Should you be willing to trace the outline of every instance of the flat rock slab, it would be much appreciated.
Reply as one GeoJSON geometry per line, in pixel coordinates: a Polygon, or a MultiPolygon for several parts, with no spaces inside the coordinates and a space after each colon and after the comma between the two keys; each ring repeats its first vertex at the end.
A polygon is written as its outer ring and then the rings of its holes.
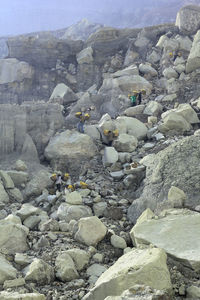
{"type": "Polygon", "coordinates": [[[185,265],[195,270],[196,271],[200,271],[200,241],[199,237],[200,227],[200,214],[191,212],[187,210],[183,210],[179,210],[173,211],[168,215],[160,219],[154,220],[156,219],[147,220],[141,223],[135,225],[131,231],[131,238],[135,241],[137,245],[142,244],[152,244],[160,248],[164,249],[166,253],[180,261],[185,265]]]}

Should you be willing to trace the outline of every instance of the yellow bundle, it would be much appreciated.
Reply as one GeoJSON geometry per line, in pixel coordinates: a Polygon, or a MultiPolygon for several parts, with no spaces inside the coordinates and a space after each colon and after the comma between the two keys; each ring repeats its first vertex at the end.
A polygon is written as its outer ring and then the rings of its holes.
{"type": "Polygon", "coordinates": [[[53,173],[50,178],[52,181],[56,181],[57,176],[56,173],[53,173]]]}
{"type": "Polygon", "coordinates": [[[81,112],[77,112],[76,111],[75,116],[79,118],[82,114],[81,112]]]}
{"type": "Polygon", "coordinates": [[[65,173],[64,176],[64,180],[67,180],[69,177],[69,173],[65,173]]]}
{"type": "Polygon", "coordinates": [[[109,132],[109,130],[105,129],[103,132],[105,136],[107,136],[109,132]]]}
{"type": "Polygon", "coordinates": [[[119,136],[119,132],[116,128],[113,132],[113,133],[115,137],[119,136]]]}
{"type": "Polygon", "coordinates": [[[82,181],[80,181],[81,188],[86,189],[88,186],[88,184],[82,181]]]}
{"type": "Polygon", "coordinates": [[[90,116],[87,112],[84,116],[86,120],[90,118],[90,116]]]}

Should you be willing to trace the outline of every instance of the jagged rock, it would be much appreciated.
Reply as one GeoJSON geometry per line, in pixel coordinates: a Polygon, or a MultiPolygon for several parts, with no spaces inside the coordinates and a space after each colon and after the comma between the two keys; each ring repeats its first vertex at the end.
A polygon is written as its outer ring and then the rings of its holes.
{"type": "Polygon", "coordinates": [[[148,286],[142,285],[137,285],[139,284],[135,285],[128,290],[124,291],[120,296],[109,296],[104,299],[107,300],[125,300],[123,299],[130,300],[170,300],[171,296],[165,291],[158,291],[160,290],[153,289],[148,286]]]}
{"type": "Polygon", "coordinates": [[[158,116],[159,114],[160,113],[161,113],[163,109],[162,105],[155,101],[149,101],[143,113],[151,116],[158,116]]]}
{"type": "Polygon", "coordinates": [[[59,225],[57,221],[53,219],[50,219],[46,221],[42,223],[41,222],[39,229],[42,231],[59,231],[59,225]]]}
{"type": "Polygon", "coordinates": [[[51,174],[48,171],[44,170],[40,170],[34,174],[34,178],[28,182],[24,191],[24,193],[26,197],[39,196],[42,192],[45,189],[52,186],[52,182],[50,178],[51,174]]]}
{"type": "Polygon", "coordinates": [[[77,23],[70,26],[66,29],[63,36],[62,35],[62,39],[66,39],[81,40],[85,41],[88,37],[102,27],[103,27],[103,25],[94,23],[92,23],[87,19],[85,18],[83,19],[77,23]]]}
{"type": "Polygon", "coordinates": [[[15,278],[17,279],[10,280],[6,280],[4,283],[3,288],[5,289],[9,288],[13,288],[13,287],[15,288],[20,286],[24,286],[25,285],[25,281],[24,278],[15,278]]]}
{"type": "Polygon", "coordinates": [[[21,203],[22,201],[23,203],[23,196],[20,190],[16,188],[12,188],[14,189],[8,189],[7,192],[9,197],[12,201],[16,201],[21,203]]]}
{"type": "Polygon", "coordinates": [[[32,161],[37,162],[39,163],[39,159],[37,150],[35,145],[32,139],[29,135],[30,134],[26,134],[24,143],[22,147],[21,154],[23,158],[24,159],[28,161],[32,161]]]}
{"type": "Polygon", "coordinates": [[[22,225],[9,222],[9,220],[0,220],[0,248],[2,249],[2,253],[14,254],[17,252],[24,252],[28,250],[27,237],[29,231],[26,227],[22,225]]]}
{"type": "Polygon", "coordinates": [[[57,215],[60,221],[61,220],[66,220],[64,221],[69,222],[72,220],[78,220],[81,218],[88,217],[92,215],[92,211],[91,211],[90,207],[89,207],[85,205],[70,205],[66,203],[62,203],[59,207],[57,211],[57,215]]]}
{"type": "Polygon", "coordinates": [[[32,67],[27,63],[23,61],[20,61],[15,58],[10,58],[6,59],[0,59],[0,84],[6,84],[18,81],[20,82],[24,80],[25,79],[30,79],[33,77],[34,71],[32,67]]]}
{"type": "Polygon", "coordinates": [[[99,264],[96,264],[96,263],[92,265],[87,269],[86,273],[89,277],[90,276],[89,282],[91,283],[95,283],[99,277],[100,277],[102,273],[104,273],[107,269],[106,267],[99,264]]]}
{"type": "Polygon", "coordinates": [[[133,152],[137,147],[138,142],[136,137],[126,134],[120,134],[116,140],[114,140],[113,145],[113,146],[117,151],[122,152],[133,152]]]}
{"type": "Polygon", "coordinates": [[[159,126],[159,130],[161,133],[165,133],[171,130],[173,130],[178,132],[182,132],[188,131],[191,129],[191,125],[186,121],[186,119],[177,113],[175,112],[170,112],[163,120],[163,124],[159,126]]]}
{"type": "Polygon", "coordinates": [[[124,238],[121,237],[116,235],[112,235],[111,238],[111,245],[116,248],[124,249],[127,247],[126,240],[125,242],[124,238]]]}
{"type": "Polygon", "coordinates": [[[101,140],[100,139],[100,132],[98,130],[96,125],[86,125],[85,128],[85,134],[86,134],[92,138],[93,139],[97,141],[101,140]]]}
{"type": "Polygon", "coordinates": [[[162,100],[162,102],[173,102],[177,97],[177,95],[175,94],[169,94],[171,95],[166,95],[162,100]]]}
{"type": "Polygon", "coordinates": [[[54,279],[54,269],[48,264],[42,260],[40,259],[35,258],[32,263],[23,270],[23,271],[25,275],[25,279],[26,281],[35,282],[39,284],[50,284],[54,279]]]}
{"type": "Polygon", "coordinates": [[[171,67],[164,69],[163,73],[164,77],[168,78],[166,79],[174,78],[178,78],[178,73],[171,67]]]}
{"type": "Polygon", "coordinates": [[[173,204],[171,205],[175,208],[182,208],[184,205],[186,198],[186,194],[180,189],[174,186],[172,186],[169,191],[168,194],[168,200],[173,204]]]}
{"type": "Polygon", "coordinates": [[[5,189],[13,189],[15,187],[13,182],[11,178],[7,173],[8,172],[6,172],[2,170],[0,170],[0,177],[3,183],[5,189]]]}
{"type": "Polygon", "coordinates": [[[183,73],[183,71],[184,73],[186,68],[185,65],[181,64],[177,64],[179,65],[174,66],[174,70],[179,74],[183,73]]]}
{"type": "Polygon", "coordinates": [[[104,79],[103,83],[99,91],[99,93],[111,93],[109,92],[115,89],[119,89],[122,93],[126,93],[127,94],[132,93],[133,90],[146,89],[144,90],[148,93],[146,94],[150,94],[152,87],[152,86],[147,80],[142,77],[138,75],[135,75],[131,76],[123,76],[116,78],[112,78],[104,79]]]}
{"type": "Polygon", "coordinates": [[[141,222],[137,223],[136,224],[131,231],[131,237],[138,247],[139,244],[147,243],[155,245],[156,247],[164,249],[165,252],[188,267],[193,269],[198,272],[200,268],[200,264],[199,249],[200,245],[197,238],[199,227],[199,214],[190,211],[185,209],[186,210],[170,210],[163,218],[162,216],[158,219],[154,219],[141,222]],[[195,239],[195,248],[193,242],[195,239]]]}
{"type": "MultiPolygon", "coordinates": [[[[182,51],[190,52],[192,46],[192,42],[190,38],[187,36],[178,35],[174,38],[179,42],[179,50],[182,51]]],[[[183,57],[182,58],[183,60],[183,57]]]]}
{"type": "Polygon", "coordinates": [[[114,147],[105,147],[104,150],[103,162],[105,166],[109,166],[114,163],[118,161],[118,153],[115,149],[114,147]]]}
{"type": "Polygon", "coordinates": [[[14,184],[16,187],[20,187],[22,184],[26,184],[27,183],[29,178],[29,174],[25,172],[21,171],[17,171],[11,170],[12,171],[7,171],[7,173],[11,178],[14,183],[14,184]]]}
{"type": "Polygon", "coordinates": [[[151,155],[144,158],[141,162],[147,167],[146,172],[146,177],[142,194],[138,199],[134,200],[128,210],[128,218],[133,222],[135,222],[141,213],[148,207],[154,210],[159,203],[167,199],[168,192],[172,185],[177,187],[185,192],[187,198],[184,205],[195,208],[199,204],[198,200],[198,196],[200,192],[199,175],[200,170],[199,167],[198,160],[200,145],[199,137],[192,136],[190,137],[184,138],[177,142],[169,146],[164,150],[155,155],[151,155]]]}
{"type": "Polygon", "coordinates": [[[153,77],[158,75],[158,73],[151,65],[146,63],[147,64],[143,64],[143,63],[139,65],[139,70],[142,74],[147,75],[149,75],[153,77]]]}
{"type": "Polygon", "coordinates": [[[188,58],[186,65],[186,73],[189,73],[199,68],[200,68],[200,35],[200,29],[196,34],[194,38],[191,50],[189,55],[188,58]]]}
{"type": "Polygon", "coordinates": [[[151,54],[147,56],[147,61],[154,64],[154,63],[158,63],[159,62],[161,57],[159,53],[157,51],[153,50],[151,54]]]}
{"type": "Polygon", "coordinates": [[[54,88],[53,92],[50,97],[50,102],[54,102],[59,101],[60,104],[64,105],[72,103],[78,100],[78,98],[74,92],[73,92],[71,88],[70,88],[66,85],[64,83],[60,83],[54,88]]]}
{"type": "Polygon", "coordinates": [[[83,203],[83,201],[81,195],[76,191],[69,193],[66,194],[66,201],[68,204],[75,205],[82,205],[83,203]]]}
{"type": "Polygon", "coordinates": [[[93,51],[92,47],[88,47],[84,49],[81,52],[76,55],[76,57],[78,64],[85,64],[83,63],[89,64],[93,62],[93,51]]]}
{"type": "Polygon", "coordinates": [[[37,293],[27,293],[23,294],[16,292],[12,292],[2,291],[4,292],[0,292],[0,298],[3,300],[44,300],[46,299],[45,295],[44,295],[37,293]]]}
{"type": "Polygon", "coordinates": [[[134,64],[134,62],[139,55],[138,53],[129,49],[128,50],[125,56],[124,62],[124,66],[128,66],[132,64],[133,62],[134,64]]]}
{"type": "Polygon", "coordinates": [[[140,121],[135,118],[127,117],[123,116],[121,117],[117,117],[116,122],[116,126],[119,131],[120,134],[125,133],[132,135],[138,139],[139,140],[145,138],[147,133],[147,127],[140,121]]]}
{"type": "Polygon", "coordinates": [[[23,221],[28,217],[32,215],[38,214],[40,211],[40,209],[28,203],[26,203],[22,205],[21,209],[16,212],[16,215],[19,216],[22,221],[23,221]]]}
{"type": "Polygon", "coordinates": [[[75,239],[82,243],[83,243],[88,246],[95,246],[105,237],[107,230],[106,226],[95,216],[91,217],[89,217],[80,219],[78,223],[78,230],[75,235],[75,239]]]}
{"type": "Polygon", "coordinates": [[[23,225],[30,229],[34,229],[39,223],[41,220],[42,219],[38,216],[32,215],[34,216],[30,216],[25,219],[23,223],[23,225]]]}
{"type": "Polygon", "coordinates": [[[94,215],[98,217],[103,216],[105,211],[107,208],[107,203],[105,202],[97,202],[99,203],[95,203],[93,206],[94,215]]]}
{"type": "Polygon", "coordinates": [[[4,188],[3,184],[0,182],[0,204],[4,206],[5,204],[9,202],[9,197],[4,188]]]}
{"type": "Polygon", "coordinates": [[[133,117],[138,114],[142,114],[144,110],[145,106],[146,105],[138,105],[134,107],[130,107],[125,110],[124,113],[127,117],[133,117]]]}
{"type": "Polygon", "coordinates": [[[15,279],[17,276],[17,270],[2,256],[0,256],[0,284],[2,284],[7,280],[11,279],[15,279]]]}
{"type": "Polygon", "coordinates": [[[75,267],[75,265],[70,255],[69,255],[66,250],[65,252],[63,252],[56,257],[55,265],[56,277],[62,281],[65,282],[73,280],[79,278],[79,275],[75,267]]]}
{"type": "Polygon", "coordinates": [[[101,276],[97,281],[94,288],[82,299],[87,300],[101,300],[105,299],[109,295],[115,296],[119,295],[124,291],[130,288],[136,284],[143,284],[159,290],[165,290],[171,291],[172,287],[170,279],[170,275],[166,263],[166,255],[164,251],[160,249],[154,248],[142,250],[137,249],[131,251],[119,258],[117,262],[105,272],[101,276]]]}
{"type": "Polygon", "coordinates": [[[21,160],[17,160],[15,164],[14,169],[17,171],[22,171],[23,172],[27,170],[27,166],[25,162],[21,160]]]}
{"type": "Polygon", "coordinates": [[[53,167],[60,170],[64,169],[67,165],[69,170],[77,170],[78,167],[79,169],[80,161],[82,162],[93,157],[97,153],[97,149],[91,138],[85,134],[80,134],[79,132],[67,130],[56,136],[51,140],[45,150],[45,156],[50,162],[53,167]]]}
{"type": "Polygon", "coordinates": [[[116,78],[123,76],[128,76],[139,75],[138,69],[136,65],[132,65],[124,69],[118,71],[110,75],[111,77],[116,78]]]}
{"type": "Polygon", "coordinates": [[[10,222],[14,224],[17,224],[22,225],[21,219],[17,216],[12,214],[10,214],[3,220],[10,222]]]}
{"type": "Polygon", "coordinates": [[[200,288],[196,286],[189,286],[187,289],[187,298],[192,299],[196,299],[200,298],[200,288]]]}
{"type": "Polygon", "coordinates": [[[192,124],[199,123],[199,119],[197,114],[191,106],[192,105],[190,105],[186,103],[182,103],[184,104],[179,104],[177,108],[172,110],[166,111],[168,112],[163,113],[161,117],[164,119],[170,112],[174,112],[183,117],[188,123],[192,124]]]}
{"type": "Polygon", "coordinates": [[[7,42],[9,49],[9,57],[14,57],[20,60],[24,60],[32,65],[37,67],[38,65],[42,68],[46,69],[51,68],[55,68],[57,60],[59,59],[66,62],[71,63],[71,57],[75,55],[82,50],[82,46],[83,42],[81,41],[65,40],[57,39],[53,37],[44,38],[37,36],[27,36],[21,36],[9,38],[7,42]]]}
{"type": "Polygon", "coordinates": [[[180,9],[180,10],[177,15],[176,22],[176,26],[178,26],[181,31],[182,32],[186,34],[193,34],[199,29],[200,23],[199,18],[200,20],[200,11],[199,6],[192,5],[188,5],[180,9]]]}
{"type": "Polygon", "coordinates": [[[83,270],[88,263],[89,263],[90,255],[85,251],[80,249],[74,248],[73,249],[67,250],[66,253],[70,255],[69,256],[73,259],[76,269],[79,271],[83,270]]]}

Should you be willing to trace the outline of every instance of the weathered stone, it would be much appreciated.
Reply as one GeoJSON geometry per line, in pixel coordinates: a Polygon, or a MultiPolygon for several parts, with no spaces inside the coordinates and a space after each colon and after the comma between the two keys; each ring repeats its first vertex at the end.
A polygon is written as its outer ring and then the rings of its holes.
{"type": "Polygon", "coordinates": [[[189,286],[187,289],[187,298],[197,299],[200,298],[200,288],[196,286],[189,286]]]}
{"type": "Polygon", "coordinates": [[[74,92],[73,92],[71,88],[70,88],[66,85],[64,83],[60,83],[54,88],[53,92],[50,97],[50,101],[53,102],[59,101],[58,102],[61,104],[65,104],[63,105],[69,104],[78,100],[78,98],[74,92]]]}
{"type": "Polygon", "coordinates": [[[96,146],[92,140],[88,135],[80,133],[76,131],[71,131],[67,130],[56,136],[52,139],[48,145],[45,150],[45,156],[50,162],[52,166],[60,170],[62,170],[67,165],[69,170],[76,171],[80,164],[80,161],[84,161],[91,158],[96,154],[97,150],[96,146]]]}
{"type": "Polygon", "coordinates": [[[35,258],[32,263],[23,270],[25,275],[25,279],[26,281],[35,282],[39,284],[50,284],[54,279],[54,269],[48,264],[42,260],[40,259],[35,258]]]}
{"type": "Polygon", "coordinates": [[[79,220],[78,225],[78,230],[75,235],[75,239],[87,245],[88,246],[95,246],[105,237],[107,230],[106,226],[95,216],[91,217],[85,218],[83,218],[79,220]]]}
{"type": "Polygon", "coordinates": [[[91,208],[85,205],[70,205],[66,203],[62,203],[59,207],[57,211],[57,215],[60,221],[61,220],[66,220],[64,221],[69,222],[72,220],[78,220],[81,218],[92,216],[92,213],[91,208]]]}
{"type": "Polygon", "coordinates": [[[176,22],[176,26],[178,26],[181,31],[186,34],[193,34],[199,29],[200,23],[199,18],[200,20],[200,11],[199,6],[192,5],[188,5],[180,9],[180,10],[177,15],[176,22]]]}
{"type": "Polygon", "coordinates": [[[41,220],[42,219],[38,216],[32,215],[34,216],[30,216],[25,219],[23,223],[23,225],[29,228],[30,229],[34,229],[36,226],[37,228],[37,226],[41,220]]]}
{"type": "Polygon", "coordinates": [[[103,162],[105,166],[109,166],[114,163],[118,161],[118,153],[115,149],[114,147],[105,147],[104,150],[103,162]]]}
{"type": "Polygon", "coordinates": [[[3,205],[9,202],[9,197],[4,188],[3,184],[0,182],[0,204],[3,205]]]}
{"type": "Polygon", "coordinates": [[[134,107],[131,107],[127,108],[124,112],[125,115],[129,117],[133,117],[138,114],[142,114],[144,110],[145,106],[146,105],[138,105],[134,107]]]}
{"type": "Polygon", "coordinates": [[[163,71],[164,78],[165,76],[167,79],[174,78],[178,78],[178,73],[171,67],[167,68],[163,71]]]}
{"type": "Polygon", "coordinates": [[[127,246],[126,241],[121,237],[116,235],[112,235],[111,238],[111,245],[116,248],[125,249],[127,246]]]}
{"type": "Polygon", "coordinates": [[[146,63],[147,64],[143,64],[143,63],[139,65],[139,70],[142,74],[146,75],[145,74],[149,75],[153,77],[158,75],[158,73],[151,65],[146,63]]]}
{"type": "Polygon", "coordinates": [[[15,287],[15,288],[20,286],[24,286],[25,285],[25,281],[24,278],[18,278],[11,280],[7,280],[5,281],[3,287],[5,288],[3,289],[11,288],[15,287]]]}
{"type": "Polygon", "coordinates": [[[76,268],[79,272],[80,271],[85,268],[85,266],[89,263],[90,255],[85,251],[80,249],[74,248],[73,249],[67,250],[66,253],[70,255],[70,256],[73,260],[76,268]]]}
{"type": "Polygon", "coordinates": [[[132,152],[136,149],[138,142],[136,137],[126,134],[120,134],[116,140],[114,140],[113,145],[116,150],[120,152],[132,152]]]}
{"type": "Polygon", "coordinates": [[[35,144],[32,139],[30,135],[28,134],[26,134],[25,137],[25,139],[22,147],[21,154],[23,158],[24,159],[28,161],[33,161],[39,163],[39,159],[37,150],[35,144]]]}
{"type": "Polygon", "coordinates": [[[95,283],[97,279],[101,276],[101,274],[105,272],[107,269],[106,267],[99,264],[96,264],[96,263],[92,265],[87,269],[86,274],[87,272],[87,276],[88,275],[92,277],[93,277],[92,282],[94,282],[95,283]]]}
{"type": "Polygon", "coordinates": [[[66,201],[68,204],[75,205],[82,205],[83,203],[82,197],[81,196],[79,192],[75,191],[74,192],[68,193],[66,195],[66,201]]]}
{"type": "Polygon", "coordinates": [[[11,170],[13,171],[7,171],[7,173],[11,178],[13,180],[14,184],[16,187],[20,187],[22,184],[26,184],[28,181],[29,177],[28,173],[21,171],[15,171],[11,170]]]}
{"type": "Polygon", "coordinates": [[[99,203],[95,203],[93,206],[94,215],[98,217],[103,216],[104,214],[104,212],[107,208],[107,203],[105,202],[97,202],[99,203]]]}
{"type": "Polygon", "coordinates": [[[17,160],[15,164],[14,169],[17,171],[22,171],[22,172],[27,170],[27,166],[25,162],[21,160],[17,160]]]}
{"type": "Polygon", "coordinates": [[[164,120],[163,127],[161,124],[159,127],[159,131],[162,133],[164,133],[171,130],[174,130],[178,132],[182,132],[189,131],[191,128],[191,126],[182,116],[175,112],[171,112],[164,118],[163,122],[164,120]]]}
{"type": "Polygon", "coordinates": [[[168,194],[168,200],[173,204],[171,205],[175,208],[182,208],[184,205],[186,198],[186,194],[180,189],[174,186],[172,186],[169,191],[168,194]]]}
{"type": "Polygon", "coordinates": [[[0,256],[0,284],[4,284],[5,281],[11,279],[15,279],[17,276],[17,270],[2,256],[0,256]]]}
{"type": "Polygon", "coordinates": [[[16,215],[20,217],[23,222],[27,217],[28,217],[32,215],[38,214],[40,211],[40,209],[28,203],[26,203],[22,205],[21,209],[16,212],[16,215]]]}
{"type": "Polygon", "coordinates": [[[75,267],[75,265],[70,255],[65,251],[58,255],[55,262],[56,270],[56,277],[62,281],[65,282],[73,280],[79,278],[79,275],[75,267]]]}
{"type": "Polygon", "coordinates": [[[2,170],[0,170],[0,177],[3,183],[5,189],[11,189],[15,187],[13,182],[9,175],[7,174],[8,173],[2,170]]]}
{"type": "Polygon", "coordinates": [[[128,76],[139,75],[138,69],[136,65],[132,65],[122,70],[120,70],[112,74],[111,73],[111,77],[115,78],[123,76],[128,76]]]}
{"type": "Polygon", "coordinates": [[[37,293],[27,293],[23,294],[16,292],[12,292],[2,291],[4,292],[0,292],[0,299],[3,300],[44,300],[46,299],[45,295],[44,295],[37,293]]]}
{"type": "Polygon", "coordinates": [[[175,186],[184,191],[187,196],[187,198],[184,205],[194,208],[199,204],[199,196],[200,190],[199,177],[200,167],[198,162],[198,158],[200,154],[200,144],[199,137],[195,136],[190,137],[184,138],[177,142],[169,146],[155,155],[148,155],[140,162],[146,166],[147,166],[146,173],[146,177],[142,194],[138,199],[134,200],[128,210],[128,218],[135,223],[140,214],[148,207],[154,210],[162,202],[167,198],[168,192],[172,185],[175,186]]]}
{"type": "Polygon", "coordinates": [[[16,201],[21,203],[22,201],[23,203],[23,196],[19,189],[15,188],[11,189],[8,189],[7,192],[9,196],[9,197],[12,201],[16,201]]]}
{"type": "Polygon", "coordinates": [[[24,80],[25,79],[31,79],[33,75],[34,72],[32,67],[27,63],[23,61],[20,61],[15,58],[10,58],[6,59],[0,59],[0,84],[6,84],[14,82],[20,82],[24,80]]]}
{"type": "Polygon", "coordinates": [[[147,131],[147,127],[140,121],[135,118],[127,117],[123,116],[125,117],[117,117],[116,121],[116,125],[118,129],[120,134],[123,133],[127,133],[127,134],[135,136],[138,140],[143,139],[145,136],[146,138],[147,131]]]}
{"type": "Polygon", "coordinates": [[[26,238],[27,238],[28,232],[28,228],[22,225],[9,222],[9,220],[1,220],[0,223],[0,248],[2,249],[2,253],[14,254],[17,252],[23,252],[27,250],[28,250],[28,246],[26,238]]]}
{"type": "Polygon", "coordinates": [[[189,55],[188,58],[186,65],[186,73],[189,73],[199,68],[200,68],[200,35],[200,29],[196,34],[194,38],[191,50],[189,55]]]}
{"type": "Polygon", "coordinates": [[[25,266],[29,265],[31,263],[32,259],[33,258],[28,257],[27,254],[21,253],[16,253],[15,256],[14,260],[16,264],[17,264],[24,267],[25,266]]]}
{"type": "Polygon", "coordinates": [[[163,109],[162,105],[155,101],[151,101],[147,104],[146,108],[145,108],[143,113],[151,116],[158,116],[159,114],[160,113],[161,113],[163,109]]]}
{"type": "Polygon", "coordinates": [[[172,289],[172,284],[171,286],[170,275],[166,263],[166,255],[164,251],[156,248],[151,248],[153,249],[137,250],[139,249],[133,250],[120,257],[116,263],[105,272],[101,276],[97,281],[94,288],[82,299],[87,300],[101,300],[105,299],[109,295],[115,296],[120,295],[124,291],[130,288],[136,284],[143,284],[159,290],[168,290],[169,293],[172,289]]]}
{"type": "Polygon", "coordinates": [[[158,219],[153,219],[144,221],[136,224],[131,231],[131,237],[138,247],[139,244],[152,244],[159,248],[161,248],[176,260],[180,261],[184,265],[195,270],[195,271],[199,271],[200,267],[200,259],[199,252],[200,244],[198,238],[197,238],[199,230],[200,224],[200,218],[198,213],[195,213],[188,210],[171,210],[165,217],[158,219]],[[195,248],[194,245],[194,240],[195,242],[195,248]]]}
{"type": "Polygon", "coordinates": [[[93,62],[93,51],[92,47],[88,47],[84,49],[81,52],[76,55],[77,60],[78,64],[84,64],[84,63],[88,64],[93,62]]]}

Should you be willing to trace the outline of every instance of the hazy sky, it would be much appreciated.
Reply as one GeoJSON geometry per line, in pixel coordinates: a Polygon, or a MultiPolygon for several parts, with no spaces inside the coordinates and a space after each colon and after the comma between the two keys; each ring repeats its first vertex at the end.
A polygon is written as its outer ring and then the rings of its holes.
{"type": "Polygon", "coordinates": [[[76,22],[85,17],[88,17],[92,19],[93,14],[98,10],[101,11],[105,5],[109,11],[113,5],[113,10],[115,7],[115,3],[120,2],[126,1],[130,2],[132,0],[120,0],[122,1],[114,0],[0,0],[0,9],[1,13],[0,24],[0,36],[4,35],[13,34],[17,34],[21,33],[45,30],[60,29],[68,26],[76,22]]]}

